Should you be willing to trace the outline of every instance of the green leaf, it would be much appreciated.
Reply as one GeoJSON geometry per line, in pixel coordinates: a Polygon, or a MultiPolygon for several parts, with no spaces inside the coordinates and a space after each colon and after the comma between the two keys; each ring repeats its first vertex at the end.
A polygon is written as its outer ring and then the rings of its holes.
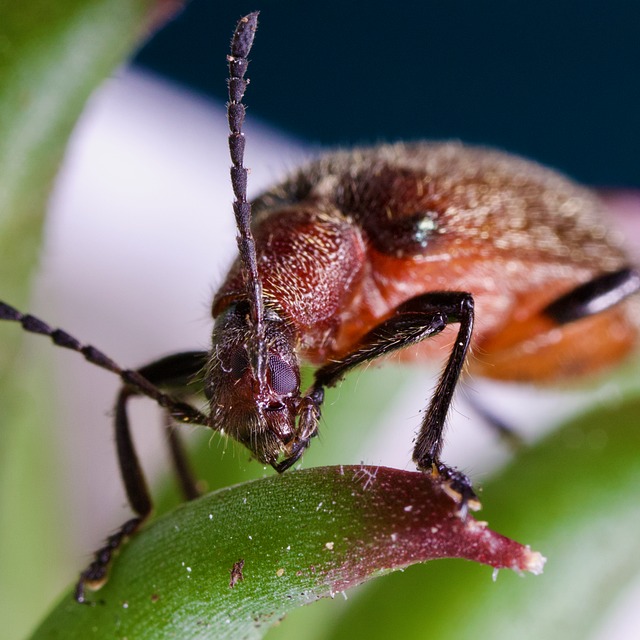
{"type": "MultiPolygon", "coordinates": [[[[135,45],[180,6],[178,0],[29,0],[0,3],[0,48],[0,298],[23,309],[29,296],[29,281],[37,259],[46,202],[70,132],[92,90],[129,54],[135,45]]],[[[55,505],[43,499],[40,488],[31,480],[31,468],[52,468],[50,431],[43,433],[39,426],[48,424],[47,384],[35,358],[26,367],[21,356],[21,336],[17,328],[5,322],[0,325],[0,510],[0,600],[3,605],[3,638],[21,637],[33,624],[31,618],[49,597],[50,585],[58,583],[60,567],[37,538],[54,517],[55,505]],[[38,389],[38,403],[32,399],[38,389]]]]}
{"type": "Polygon", "coordinates": [[[332,595],[383,573],[435,558],[460,557],[497,567],[540,573],[544,561],[539,554],[495,533],[471,517],[461,518],[458,505],[431,476],[380,467],[348,466],[316,468],[268,478],[224,489],[182,506],[153,523],[121,551],[107,585],[95,595],[95,607],[76,605],[69,593],[33,636],[34,640],[54,638],[189,638],[259,638],[290,610],[324,596],[332,595]]]}
{"type": "MultiPolygon", "coordinates": [[[[400,575],[392,575],[371,584],[361,593],[314,638],[320,640],[364,637],[374,640],[391,637],[424,639],[426,626],[431,637],[511,639],[516,638],[543,638],[584,639],[591,636],[614,604],[640,572],[640,504],[637,497],[640,484],[640,431],[638,427],[640,403],[637,399],[620,406],[611,404],[574,420],[535,447],[522,452],[508,468],[483,486],[484,515],[500,530],[517,539],[523,539],[542,550],[548,559],[544,575],[534,580],[520,580],[517,576],[500,573],[494,585],[483,568],[452,562],[415,567],[400,575]]],[[[273,637],[288,637],[283,624],[283,634],[274,633],[273,637]]],[[[301,618],[290,622],[305,625],[301,618]]]]}

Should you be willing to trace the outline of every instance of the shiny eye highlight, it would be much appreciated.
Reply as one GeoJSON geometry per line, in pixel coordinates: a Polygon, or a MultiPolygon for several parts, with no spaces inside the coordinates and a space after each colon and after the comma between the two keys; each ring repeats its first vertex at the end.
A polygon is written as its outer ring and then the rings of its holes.
{"type": "Polygon", "coordinates": [[[296,373],[290,365],[278,356],[271,354],[268,357],[268,368],[269,382],[271,387],[274,392],[280,395],[287,395],[297,390],[298,386],[298,378],[296,373]]]}

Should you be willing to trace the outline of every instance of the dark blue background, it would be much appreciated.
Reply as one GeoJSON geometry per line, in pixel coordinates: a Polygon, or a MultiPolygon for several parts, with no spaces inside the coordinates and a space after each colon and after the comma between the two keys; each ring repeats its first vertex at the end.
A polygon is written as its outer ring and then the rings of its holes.
{"type": "Polygon", "coordinates": [[[271,0],[221,3],[208,0],[196,0],[140,53],[136,62],[218,98],[225,99],[226,55],[231,32],[239,16],[255,8],[262,11],[249,74],[253,81],[247,97],[250,112],[312,142],[330,146],[425,138],[455,138],[514,151],[565,171],[582,182],[598,185],[640,187],[640,121],[640,4],[636,2],[555,1],[520,2],[503,0],[490,2],[353,2],[326,0],[316,3],[271,0]]]}

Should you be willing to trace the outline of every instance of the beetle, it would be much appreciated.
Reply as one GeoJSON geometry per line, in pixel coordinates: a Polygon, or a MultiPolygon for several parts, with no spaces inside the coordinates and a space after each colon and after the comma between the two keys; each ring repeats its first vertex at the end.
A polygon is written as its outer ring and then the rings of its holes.
{"type": "MultiPolygon", "coordinates": [[[[56,345],[81,353],[90,362],[119,375],[123,383],[115,407],[115,431],[118,459],[128,499],[135,514],[96,552],[93,562],[81,575],[75,593],[77,602],[87,602],[86,587],[95,589],[105,582],[113,554],[148,518],[152,504],[130,435],[127,409],[130,398],[142,395],[155,400],[173,422],[205,425],[244,444],[256,459],[282,473],[295,464],[317,434],[324,389],[335,385],[354,367],[395,352],[412,359],[432,358],[444,349],[449,354],[416,436],[413,458],[419,470],[434,476],[460,503],[461,515],[478,504],[470,479],[441,460],[444,428],[457,384],[464,370],[491,378],[542,383],[578,378],[618,363],[638,342],[638,320],[628,299],[640,289],[640,275],[606,226],[604,207],[593,193],[558,174],[529,161],[497,151],[451,143],[394,144],[331,153],[309,163],[250,203],[247,198],[247,171],[244,164],[245,76],[259,14],[253,13],[240,19],[232,40],[229,58],[229,145],[239,255],[213,299],[212,349],[174,354],[135,370],[122,368],[101,351],[5,303],[0,303],[0,319],[19,322],[26,331],[49,336],[56,345]],[[206,414],[177,398],[192,379],[201,379],[210,412],[206,414]],[[311,388],[301,390],[300,361],[316,366],[311,388]]],[[[198,495],[176,433],[169,431],[170,450],[186,498],[198,495]]]]}

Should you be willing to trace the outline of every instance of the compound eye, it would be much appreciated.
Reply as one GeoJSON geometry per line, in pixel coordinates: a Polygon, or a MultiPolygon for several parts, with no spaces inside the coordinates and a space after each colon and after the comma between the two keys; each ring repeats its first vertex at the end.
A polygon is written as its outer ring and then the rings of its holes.
{"type": "Polygon", "coordinates": [[[287,395],[293,393],[298,388],[298,378],[296,373],[293,368],[286,362],[276,355],[270,354],[268,357],[268,364],[270,379],[270,385],[273,391],[279,395],[287,395]]]}
{"type": "Polygon", "coordinates": [[[232,354],[230,360],[230,374],[235,380],[239,380],[247,370],[249,366],[249,360],[247,352],[244,348],[237,348],[232,354]]]}

